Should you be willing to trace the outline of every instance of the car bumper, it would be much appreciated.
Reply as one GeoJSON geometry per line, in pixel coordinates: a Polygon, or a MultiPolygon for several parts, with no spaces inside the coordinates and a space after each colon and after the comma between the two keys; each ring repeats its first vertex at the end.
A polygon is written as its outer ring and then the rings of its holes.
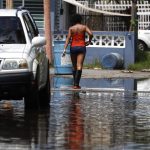
{"type": "Polygon", "coordinates": [[[25,73],[21,73],[5,74],[0,74],[0,99],[21,99],[29,92],[31,85],[32,87],[33,81],[33,74],[30,72],[25,72],[27,73],[23,72],[25,73]]]}

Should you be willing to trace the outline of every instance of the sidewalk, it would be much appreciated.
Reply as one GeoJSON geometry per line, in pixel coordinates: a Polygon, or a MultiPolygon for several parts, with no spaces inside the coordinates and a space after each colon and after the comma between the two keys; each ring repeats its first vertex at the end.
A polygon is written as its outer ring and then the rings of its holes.
{"type": "MultiPolygon", "coordinates": [[[[137,79],[144,78],[150,78],[150,70],[140,71],[136,71],[120,70],[112,70],[96,69],[83,69],[82,76],[82,78],[133,78],[137,79]]],[[[54,68],[50,68],[50,74],[54,75],[54,68]]],[[[63,76],[72,77],[72,75],[61,75],[63,76]]]]}

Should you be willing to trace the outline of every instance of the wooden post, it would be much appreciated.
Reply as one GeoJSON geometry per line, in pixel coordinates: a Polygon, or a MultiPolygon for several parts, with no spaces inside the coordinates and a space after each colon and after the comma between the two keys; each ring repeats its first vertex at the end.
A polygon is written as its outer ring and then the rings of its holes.
{"type": "Polygon", "coordinates": [[[52,39],[51,26],[51,22],[50,24],[51,20],[51,15],[50,17],[51,12],[50,8],[51,6],[51,0],[44,0],[44,26],[46,41],[46,52],[48,56],[50,64],[51,62],[52,64],[52,39]]]}
{"type": "Polygon", "coordinates": [[[137,5],[136,0],[134,0],[132,1],[131,14],[131,20],[130,31],[135,31],[137,27],[138,23],[137,25],[137,8],[136,3],[137,5]]]}
{"type": "Polygon", "coordinates": [[[137,45],[138,41],[138,25],[137,10],[137,0],[132,0],[132,4],[131,15],[131,31],[134,31],[134,46],[135,58],[135,62],[136,60],[137,53],[138,47],[137,45]]]}
{"type": "Polygon", "coordinates": [[[13,7],[13,0],[6,0],[6,9],[12,9],[13,7]]]}

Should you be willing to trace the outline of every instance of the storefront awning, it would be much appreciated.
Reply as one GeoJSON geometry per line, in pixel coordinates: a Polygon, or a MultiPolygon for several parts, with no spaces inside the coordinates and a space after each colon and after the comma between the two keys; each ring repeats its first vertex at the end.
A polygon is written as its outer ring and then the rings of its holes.
{"type": "Polygon", "coordinates": [[[82,4],[74,0],[63,0],[63,1],[71,4],[82,8],[88,11],[90,11],[103,14],[117,16],[132,16],[129,14],[125,14],[113,12],[110,12],[97,9],[92,8],[85,6],[82,4]]]}

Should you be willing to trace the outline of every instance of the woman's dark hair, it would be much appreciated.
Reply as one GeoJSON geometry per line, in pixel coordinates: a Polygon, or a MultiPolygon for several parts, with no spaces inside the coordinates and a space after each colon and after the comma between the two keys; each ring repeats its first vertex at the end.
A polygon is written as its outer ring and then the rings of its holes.
{"type": "Polygon", "coordinates": [[[72,21],[73,24],[81,23],[82,21],[82,16],[79,14],[75,14],[74,16],[73,14],[72,21]]]}

